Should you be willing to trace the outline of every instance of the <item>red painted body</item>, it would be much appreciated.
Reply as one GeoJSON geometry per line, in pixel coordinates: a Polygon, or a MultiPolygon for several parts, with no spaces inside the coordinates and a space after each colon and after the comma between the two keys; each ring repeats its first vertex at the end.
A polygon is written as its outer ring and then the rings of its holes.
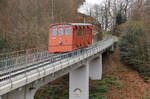
{"type": "Polygon", "coordinates": [[[65,52],[72,51],[76,49],[82,48],[91,44],[92,44],[92,32],[93,26],[91,24],[79,23],[62,23],[60,24],[54,24],[50,26],[49,33],[49,40],[48,51],[51,52],[65,52]]]}

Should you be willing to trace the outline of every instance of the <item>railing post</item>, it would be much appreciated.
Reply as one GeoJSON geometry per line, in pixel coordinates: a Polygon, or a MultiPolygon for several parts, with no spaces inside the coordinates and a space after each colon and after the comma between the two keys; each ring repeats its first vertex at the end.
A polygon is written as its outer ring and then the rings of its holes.
{"type": "MultiPolygon", "coordinates": [[[[10,69],[12,68],[9,68],[10,66],[8,68],[9,76],[9,80],[11,84],[11,89],[13,87],[12,84],[11,74],[11,70],[10,69]]],[[[7,66],[8,66],[8,65],[7,64],[7,66]]]]}

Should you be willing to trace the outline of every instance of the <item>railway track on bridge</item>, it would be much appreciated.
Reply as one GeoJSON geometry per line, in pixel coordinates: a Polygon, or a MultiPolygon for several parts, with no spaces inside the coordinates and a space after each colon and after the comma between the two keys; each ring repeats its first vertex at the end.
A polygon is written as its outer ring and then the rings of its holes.
{"type": "MultiPolygon", "coordinates": [[[[43,60],[31,65],[23,67],[22,68],[11,71],[11,70],[7,72],[0,74],[0,82],[1,82],[10,78],[11,76],[11,78],[24,73],[26,72],[30,72],[31,71],[42,67],[46,65],[54,63],[63,59],[65,59],[69,58],[74,55],[77,55],[77,53],[82,53],[83,52],[83,48],[82,50],[80,49],[73,52],[71,52],[64,54],[58,54],[54,56],[48,57],[48,58],[43,60]]],[[[85,50],[88,48],[84,49],[85,50]]]]}
{"type": "Polygon", "coordinates": [[[31,65],[20,68],[22,69],[17,69],[13,71],[10,71],[9,73],[9,71],[5,73],[1,74],[0,75],[0,82],[10,78],[10,77],[14,77],[23,73],[32,71],[32,70],[40,68],[44,66],[45,65],[51,64],[55,62],[59,61],[66,58],[69,58],[69,56],[66,56],[69,54],[65,55],[65,56],[64,58],[64,54],[60,55],[52,56],[46,59],[31,65]]]}

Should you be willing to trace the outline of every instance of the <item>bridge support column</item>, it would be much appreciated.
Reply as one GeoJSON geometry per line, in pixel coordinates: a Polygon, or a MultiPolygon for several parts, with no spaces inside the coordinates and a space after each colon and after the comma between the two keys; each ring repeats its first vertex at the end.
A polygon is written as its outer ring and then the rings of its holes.
{"type": "Polygon", "coordinates": [[[89,99],[89,64],[87,63],[86,65],[79,68],[71,72],[70,71],[69,80],[69,99],[89,99]]]}
{"type": "Polygon", "coordinates": [[[91,80],[100,80],[102,77],[102,54],[100,54],[99,57],[94,59],[90,61],[89,68],[89,75],[91,80]]]}
{"type": "Polygon", "coordinates": [[[3,98],[0,98],[1,99],[34,99],[35,92],[38,90],[31,85],[33,84],[28,84],[30,85],[27,85],[18,89],[14,90],[9,93],[6,94],[1,97],[3,98]]]}
{"type": "Polygon", "coordinates": [[[114,45],[112,45],[110,50],[113,52],[114,52],[114,45]]]}

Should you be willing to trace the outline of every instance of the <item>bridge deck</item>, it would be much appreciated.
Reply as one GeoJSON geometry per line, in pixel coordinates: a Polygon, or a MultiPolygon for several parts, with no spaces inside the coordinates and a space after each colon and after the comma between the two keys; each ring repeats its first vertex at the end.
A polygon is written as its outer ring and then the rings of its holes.
{"type": "MultiPolygon", "coordinates": [[[[67,67],[72,66],[72,65],[80,62],[98,53],[102,53],[113,45],[113,44],[117,41],[109,37],[109,39],[96,43],[83,50],[80,49],[72,52],[68,53],[62,55],[54,56],[47,54],[47,51],[43,52],[40,53],[41,57],[40,57],[39,61],[37,61],[29,62],[29,63],[18,68],[18,64],[9,66],[9,68],[5,68],[7,64],[6,65],[1,67],[0,76],[0,95],[2,95],[9,92],[10,91],[25,85],[26,84],[30,83],[46,76],[54,73],[64,69],[67,67]]],[[[33,55],[29,55],[28,56],[24,56],[24,57],[28,57],[33,55]]]]}

